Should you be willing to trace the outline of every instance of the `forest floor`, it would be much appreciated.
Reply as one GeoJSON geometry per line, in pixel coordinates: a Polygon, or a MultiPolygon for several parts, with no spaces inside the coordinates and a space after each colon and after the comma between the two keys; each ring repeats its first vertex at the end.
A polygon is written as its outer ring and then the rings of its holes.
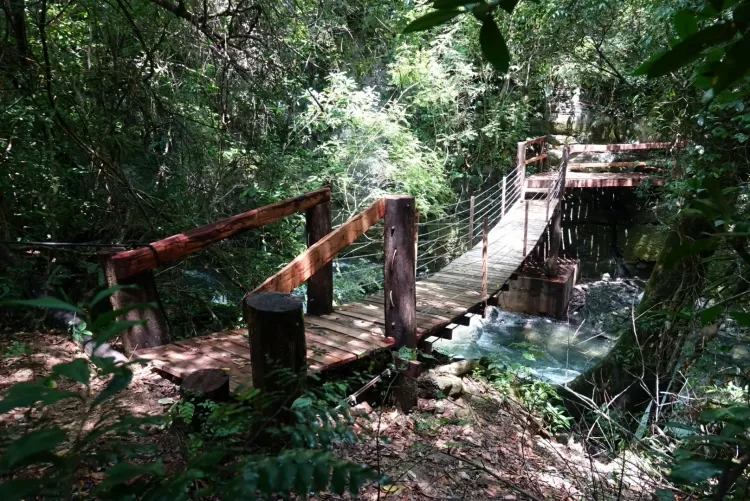
{"type": "MultiPolygon", "coordinates": [[[[618,459],[609,461],[592,454],[575,441],[572,434],[554,437],[518,404],[482,380],[465,377],[463,394],[455,399],[420,399],[418,409],[407,415],[386,406],[381,412],[373,411],[368,404],[360,404],[353,411],[358,442],[338,444],[335,453],[342,458],[371,466],[390,478],[392,484],[364,486],[359,499],[429,499],[506,500],[545,499],[564,500],[597,499],[606,492],[620,493],[619,499],[647,499],[655,484],[654,474],[634,456],[621,455],[618,459]]],[[[84,356],[76,344],[63,334],[37,332],[6,335],[0,346],[0,394],[14,383],[34,381],[50,374],[52,366],[84,356]],[[14,357],[20,347],[27,353],[14,357]]],[[[142,415],[162,415],[170,411],[171,402],[179,399],[179,387],[158,375],[148,366],[134,366],[134,377],[129,387],[99,413],[115,410],[142,415]]],[[[77,401],[68,400],[46,407],[41,411],[17,410],[0,416],[0,432],[7,436],[27,431],[43,422],[72,425],[84,419],[88,427],[96,421],[98,415],[85,415],[88,411],[77,401]]],[[[180,471],[188,456],[188,438],[185,432],[174,428],[153,429],[149,436],[133,438],[144,445],[155,445],[161,449],[160,457],[169,471],[180,471]]],[[[78,484],[85,491],[104,479],[101,471],[81,472],[78,484]]],[[[60,378],[60,389],[81,390],[74,382],[60,378]]],[[[99,392],[107,382],[95,379],[91,391],[99,392]]],[[[335,495],[319,494],[318,499],[342,499],[335,495]]]]}

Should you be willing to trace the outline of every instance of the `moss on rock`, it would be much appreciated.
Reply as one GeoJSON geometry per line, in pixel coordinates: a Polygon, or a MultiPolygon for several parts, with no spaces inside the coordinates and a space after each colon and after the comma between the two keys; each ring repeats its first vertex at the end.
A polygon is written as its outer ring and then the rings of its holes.
{"type": "Polygon", "coordinates": [[[659,254],[665,243],[668,233],[666,229],[659,226],[651,225],[638,225],[628,228],[624,228],[619,231],[618,240],[618,245],[626,263],[635,264],[639,262],[656,262],[658,258],[659,254]]]}

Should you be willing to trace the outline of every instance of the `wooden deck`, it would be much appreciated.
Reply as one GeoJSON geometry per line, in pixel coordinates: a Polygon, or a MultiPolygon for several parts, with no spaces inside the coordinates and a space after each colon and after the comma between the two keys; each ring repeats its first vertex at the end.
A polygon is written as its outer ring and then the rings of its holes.
{"type": "MultiPolygon", "coordinates": [[[[323,371],[368,356],[377,351],[392,348],[395,343],[393,339],[384,337],[384,314],[383,297],[382,293],[366,297],[361,302],[335,307],[333,314],[305,317],[308,363],[311,371],[323,371]]],[[[482,304],[482,244],[480,243],[440,271],[417,282],[417,331],[420,339],[436,334],[468,313],[478,311],[482,304]]],[[[176,342],[155,348],[145,349],[135,352],[138,359],[150,361],[156,369],[178,379],[200,368],[221,368],[229,373],[233,387],[251,382],[250,352],[246,330],[234,330],[176,342]]],[[[488,292],[490,296],[496,295],[523,261],[524,205],[517,202],[490,232],[488,238],[488,292]]],[[[527,245],[529,253],[542,235],[547,225],[547,202],[543,200],[529,200],[529,213],[527,245]]],[[[558,201],[552,199],[550,206],[550,214],[558,201]]]]}

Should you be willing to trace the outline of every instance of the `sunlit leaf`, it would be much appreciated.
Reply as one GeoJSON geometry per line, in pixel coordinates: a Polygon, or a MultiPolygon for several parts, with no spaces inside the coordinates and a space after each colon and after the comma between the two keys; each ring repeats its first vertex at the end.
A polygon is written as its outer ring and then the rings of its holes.
{"type": "Polygon", "coordinates": [[[423,31],[436,26],[444,24],[462,13],[463,12],[452,8],[452,10],[438,10],[430,12],[408,24],[404,30],[404,33],[423,31]]]}
{"type": "Polygon", "coordinates": [[[88,384],[90,379],[90,371],[88,362],[83,359],[77,359],[69,363],[55,365],[52,369],[52,373],[67,377],[79,383],[88,384]]]}
{"type": "Polygon", "coordinates": [[[677,462],[670,475],[672,480],[681,484],[694,484],[699,483],[719,475],[732,464],[730,461],[705,459],[686,459],[677,462]]]}

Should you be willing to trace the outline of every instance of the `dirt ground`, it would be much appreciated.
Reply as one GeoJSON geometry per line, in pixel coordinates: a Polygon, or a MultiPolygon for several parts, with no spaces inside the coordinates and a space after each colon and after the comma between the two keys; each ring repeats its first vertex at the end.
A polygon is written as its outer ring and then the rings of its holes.
{"type": "MultiPolygon", "coordinates": [[[[620,499],[650,499],[649,493],[659,484],[658,479],[632,456],[609,461],[591,455],[572,439],[551,436],[515,402],[509,401],[484,382],[464,377],[464,393],[459,399],[419,400],[418,409],[407,415],[388,408],[376,412],[367,404],[361,404],[354,409],[358,442],[339,444],[334,452],[342,458],[371,466],[391,479],[391,484],[365,486],[360,493],[360,499],[520,500],[529,499],[579,500],[598,499],[605,492],[620,492],[620,499]]],[[[61,333],[36,333],[4,334],[0,346],[0,394],[14,383],[34,381],[50,374],[53,365],[85,356],[74,342],[61,333]],[[13,346],[25,348],[26,354],[14,357],[13,346]]],[[[156,373],[148,366],[134,366],[133,382],[111,405],[98,411],[119,410],[151,416],[169,412],[169,399],[179,400],[178,387],[156,373]]],[[[86,415],[87,410],[77,401],[67,400],[39,411],[17,410],[0,417],[0,433],[10,436],[29,430],[31,426],[48,420],[71,426],[84,418],[87,427],[97,419],[96,415],[86,415]]],[[[137,439],[161,448],[160,456],[168,470],[176,471],[184,464],[187,445],[182,435],[168,428],[137,439]]],[[[84,472],[82,481],[93,485],[104,476],[101,472],[84,472]]],[[[60,377],[60,389],[81,390],[78,384],[60,377]]],[[[95,380],[91,390],[98,392],[106,382],[95,380]]],[[[318,499],[342,499],[338,496],[319,494],[318,499]]]]}

